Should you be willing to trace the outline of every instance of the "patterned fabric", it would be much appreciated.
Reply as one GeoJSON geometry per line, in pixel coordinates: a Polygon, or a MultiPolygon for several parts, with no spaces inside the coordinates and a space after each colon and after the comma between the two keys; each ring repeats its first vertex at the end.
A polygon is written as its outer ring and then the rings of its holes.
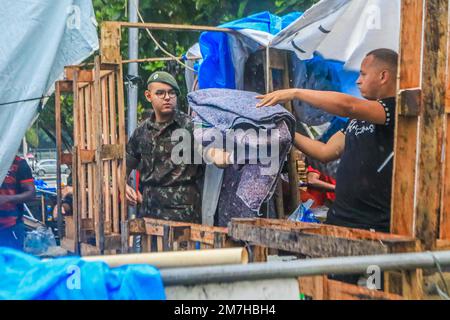
{"type": "Polygon", "coordinates": [[[149,118],[140,124],[131,137],[127,145],[127,167],[131,169],[138,169],[140,173],[140,183],[143,188],[143,196],[142,215],[160,219],[199,223],[201,219],[200,208],[200,195],[197,183],[202,173],[201,165],[181,163],[176,165],[171,159],[172,150],[179,141],[172,141],[171,136],[175,129],[187,129],[192,135],[193,125],[190,117],[180,111],[176,111],[173,119],[169,122],[161,124],[155,122],[153,112],[149,118]]]}
{"type": "Polygon", "coordinates": [[[259,100],[255,98],[259,93],[236,90],[226,89],[205,89],[192,92],[188,95],[188,101],[192,109],[195,111],[202,122],[219,129],[223,132],[230,128],[236,129],[241,128],[247,129],[250,125],[254,128],[272,129],[276,127],[276,123],[282,120],[286,122],[291,133],[293,135],[295,131],[295,119],[293,115],[286,111],[282,106],[278,105],[268,108],[255,108],[259,100]]]}
{"type": "MultiPolygon", "coordinates": [[[[280,148],[279,165],[273,174],[263,174],[266,165],[256,164],[234,165],[226,169],[224,173],[223,182],[220,194],[218,206],[218,217],[217,221],[219,226],[227,226],[232,218],[252,218],[256,216],[260,216],[264,202],[272,198],[283,163],[290,149],[291,143],[291,137],[288,129],[284,122],[278,122],[277,127],[280,131],[280,148]]],[[[274,217],[273,211],[271,216],[274,217]]]]}
{"type": "MultiPolygon", "coordinates": [[[[29,184],[35,185],[31,170],[25,159],[16,156],[0,188],[0,196],[16,195],[22,192],[22,185],[29,184]]],[[[23,210],[23,205],[12,203],[6,203],[0,206],[0,230],[14,226],[18,217],[20,216],[23,210]]]]}
{"type": "MultiPolygon", "coordinates": [[[[279,129],[279,136],[278,140],[279,146],[279,164],[270,175],[264,170],[271,165],[250,164],[247,160],[246,164],[236,164],[224,170],[221,190],[205,190],[205,193],[220,192],[217,211],[216,223],[220,226],[227,226],[228,222],[233,218],[258,216],[264,202],[272,197],[282,165],[290,149],[295,127],[295,118],[280,105],[270,108],[256,108],[257,101],[257,93],[225,89],[206,89],[193,92],[188,95],[188,100],[192,109],[196,115],[194,120],[200,122],[205,128],[217,128],[223,133],[227,133],[231,129],[264,129],[271,135],[274,129],[279,129]]],[[[253,141],[238,138],[234,142],[234,147],[243,142],[247,148],[255,145],[253,141]]],[[[207,130],[195,131],[195,138],[199,141],[207,130]]],[[[215,185],[209,183],[205,180],[205,185],[215,185]]],[[[236,153],[234,159],[238,160],[236,153]]],[[[271,140],[267,139],[266,144],[271,140]]],[[[211,195],[211,199],[216,198],[211,195]]]]}

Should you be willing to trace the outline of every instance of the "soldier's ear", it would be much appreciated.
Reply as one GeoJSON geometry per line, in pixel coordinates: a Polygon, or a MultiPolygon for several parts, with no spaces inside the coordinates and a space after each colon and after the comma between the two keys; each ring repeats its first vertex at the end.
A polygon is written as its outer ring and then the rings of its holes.
{"type": "Polygon", "coordinates": [[[147,89],[144,93],[145,97],[146,97],[147,101],[151,103],[151,92],[148,90],[147,89]]]}

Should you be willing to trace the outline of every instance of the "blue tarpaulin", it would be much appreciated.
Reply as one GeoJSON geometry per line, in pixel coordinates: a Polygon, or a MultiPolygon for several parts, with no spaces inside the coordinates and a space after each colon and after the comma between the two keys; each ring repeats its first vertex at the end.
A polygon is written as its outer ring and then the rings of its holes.
{"type": "MultiPolygon", "coordinates": [[[[220,32],[205,32],[201,34],[199,41],[203,61],[199,68],[199,75],[198,80],[200,89],[213,88],[223,88],[236,89],[235,74],[233,62],[231,56],[227,34],[220,32]]],[[[259,13],[234,21],[219,25],[221,27],[238,30],[241,29],[248,29],[260,31],[275,35],[302,15],[298,12],[291,13],[282,17],[266,12],[259,13]]]]}
{"type": "MultiPolygon", "coordinates": [[[[203,60],[198,67],[198,81],[200,89],[211,88],[224,88],[235,89],[239,86],[236,84],[244,79],[236,79],[236,75],[244,76],[238,69],[243,66],[233,63],[233,54],[230,50],[242,50],[239,46],[231,47],[228,34],[220,32],[205,32],[200,36],[199,43],[200,49],[203,60]]],[[[295,87],[319,90],[328,90],[337,91],[359,96],[359,91],[355,83],[358,73],[353,71],[343,70],[344,62],[325,60],[320,55],[316,55],[311,59],[301,61],[293,55],[294,65],[294,71],[293,75],[295,87]]],[[[251,31],[243,33],[247,37],[257,42],[261,41],[266,33],[267,46],[271,39],[302,16],[302,12],[293,12],[282,17],[266,12],[262,12],[237,20],[226,23],[220,26],[241,31],[246,30],[251,31]]],[[[307,105],[300,106],[301,102],[296,101],[295,105],[299,105],[296,109],[298,120],[311,125],[317,125],[332,121],[340,124],[345,123],[346,119],[336,118],[325,112],[307,105]]],[[[240,51],[241,56],[249,53],[240,51]]],[[[261,44],[262,49],[265,44],[261,44]]]]}
{"type": "Polygon", "coordinates": [[[114,268],[109,268],[104,262],[88,262],[78,257],[68,257],[42,261],[35,257],[16,250],[0,247],[0,299],[19,300],[124,300],[165,300],[165,294],[161,276],[157,269],[149,265],[131,265],[114,268]]]}

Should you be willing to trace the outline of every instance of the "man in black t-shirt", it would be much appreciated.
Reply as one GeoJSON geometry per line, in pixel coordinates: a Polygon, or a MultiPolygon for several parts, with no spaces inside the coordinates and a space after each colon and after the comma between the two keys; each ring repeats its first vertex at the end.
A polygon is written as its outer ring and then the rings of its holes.
{"type": "Polygon", "coordinates": [[[341,158],[336,179],[336,199],[328,214],[327,223],[340,226],[374,230],[384,232],[389,232],[390,226],[390,211],[392,176],[392,164],[395,118],[395,103],[398,54],[390,49],[377,49],[367,54],[361,65],[360,77],[356,80],[364,100],[340,93],[300,89],[292,89],[276,91],[258,98],[263,99],[258,106],[270,106],[296,99],[300,100],[335,115],[346,117],[350,119],[344,129],[332,136],[326,144],[301,135],[296,133],[294,144],[300,151],[313,158],[326,162],[341,158]]]}

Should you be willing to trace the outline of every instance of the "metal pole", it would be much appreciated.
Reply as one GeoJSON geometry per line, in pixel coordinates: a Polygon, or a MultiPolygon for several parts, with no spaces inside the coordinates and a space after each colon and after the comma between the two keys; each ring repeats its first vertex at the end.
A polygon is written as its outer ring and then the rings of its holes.
{"type": "MultiPolygon", "coordinates": [[[[137,78],[139,74],[138,71],[138,63],[128,63],[128,107],[127,111],[128,119],[128,125],[127,129],[128,137],[132,135],[137,126],[137,112],[138,90],[137,82],[131,80],[137,78]]],[[[133,60],[138,59],[138,28],[129,28],[129,36],[128,59],[133,60]]],[[[128,0],[129,22],[134,23],[138,22],[138,16],[139,0],[128,0]]],[[[136,207],[128,206],[128,218],[136,218],[136,207]]],[[[130,184],[135,190],[136,186],[136,173],[133,171],[130,177],[130,184]]],[[[136,249],[139,251],[140,244],[138,240],[135,244],[136,249]]]]}
{"type": "MultiPolygon", "coordinates": [[[[127,115],[128,117],[128,125],[127,130],[128,136],[129,138],[137,127],[137,111],[138,91],[138,87],[137,82],[130,81],[130,79],[134,79],[139,76],[138,69],[138,63],[128,63],[128,75],[129,77],[127,89],[128,89],[128,97],[127,95],[128,103],[127,115]]],[[[129,28],[129,41],[128,56],[130,60],[138,58],[138,28],[129,28]]],[[[139,0],[129,0],[129,22],[138,22],[138,17],[137,12],[139,5],[139,0]]],[[[134,187],[136,186],[135,175],[133,172],[130,183],[134,187]]],[[[129,212],[135,211],[133,206],[133,210],[129,210],[129,212]]]]}
{"type": "Polygon", "coordinates": [[[160,270],[163,281],[166,286],[177,285],[192,285],[208,283],[217,283],[271,279],[294,278],[305,276],[309,276],[335,274],[367,274],[369,267],[376,266],[382,271],[403,270],[411,270],[425,268],[435,268],[438,262],[440,266],[450,266],[450,251],[440,251],[436,252],[431,252],[366,256],[350,257],[328,258],[300,260],[288,262],[279,262],[255,263],[244,265],[215,266],[167,269],[160,270]]]}

